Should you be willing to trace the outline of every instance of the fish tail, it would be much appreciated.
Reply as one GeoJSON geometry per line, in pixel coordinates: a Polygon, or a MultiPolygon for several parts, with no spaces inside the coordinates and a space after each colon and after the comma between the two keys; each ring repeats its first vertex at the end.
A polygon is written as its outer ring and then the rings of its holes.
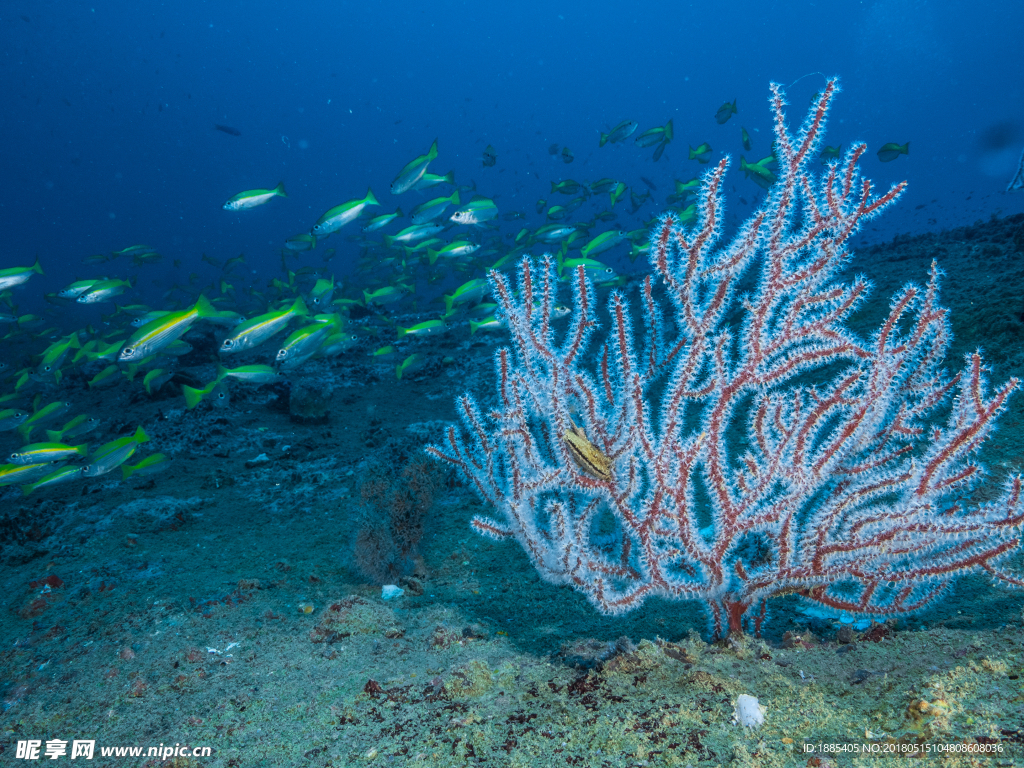
{"type": "Polygon", "coordinates": [[[600,134],[599,147],[603,147],[607,143],[608,139],[608,134],[602,132],[600,134]]]}
{"type": "Polygon", "coordinates": [[[666,143],[673,139],[674,133],[673,121],[671,118],[664,127],[664,135],[666,143]]]}
{"type": "Polygon", "coordinates": [[[371,205],[380,205],[380,204],[369,187],[367,193],[364,199],[364,203],[371,205]]]}
{"type": "Polygon", "coordinates": [[[36,256],[35,262],[31,268],[31,270],[39,274],[45,274],[40,264],[38,256],[36,256]]]}
{"type": "Polygon", "coordinates": [[[428,152],[427,157],[429,161],[436,159],[438,155],[438,142],[436,138],[435,138],[428,152]]]}
{"type": "Polygon", "coordinates": [[[134,473],[135,469],[134,467],[131,467],[126,464],[121,465],[122,476],[122,480],[127,480],[134,473]]]}
{"type": "Polygon", "coordinates": [[[461,203],[458,189],[456,189],[451,198],[449,198],[450,202],[454,205],[460,205],[461,203]]]}
{"type": "Polygon", "coordinates": [[[202,293],[197,300],[194,308],[199,318],[205,318],[216,317],[219,313],[218,311],[202,293]]]}
{"type": "Polygon", "coordinates": [[[909,155],[909,142],[908,140],[900,149],[901,153],[904,154],[909,155]]]}
{"type": "Polygon", "coordinates": [[[150,438],[140,425],[137,429],[134,436],[134,440],[139,443],[148,442],[150,438]]]}
{"type": "Polygon", "coordinates": [[[283,180],[272,190],[275,195],[284,197],[288,197],[284,187],[283,180]]]}
{"type": "Polygon", "coordinates": [[[200,403],[207,392],[204,390],[199,390],[186,385],[182,385],[182,390],[186,403],[187,409],[190,410],[200,403]]]}

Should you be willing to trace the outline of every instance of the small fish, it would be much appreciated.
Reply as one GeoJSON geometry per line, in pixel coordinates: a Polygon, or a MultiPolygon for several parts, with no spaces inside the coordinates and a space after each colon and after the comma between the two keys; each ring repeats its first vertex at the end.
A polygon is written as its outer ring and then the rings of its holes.
{"type": "Polygon", "coordinates": [[[424,173],[421,179],[413,185],[412,189],[417,190],[423,190],[443,183],[451,185],[455,185],[454,175],[454,171],[451,171],[444,175],[434,174],[428,172],[424,173]]]}
{"type": "Polygon", "coordinates": [[[611,207],[614,207],[617,202],[625,193],[627,189],[627,185],[622,182],[618,182],[609,194],[611,207]]]}
{"type": "Polygon", "coordinates": [[[101,424],[100,420],[94,417],[91,417],[86,414],[81,414],[68,421],[61,430],[46,430],[48,441],[60,443],[70,438],[78,437],[94,430],[101,424]]]}
{"type": "MultiPolygon", "coordinates": [[[[240,254],[239,256],[233,257],[226,260],[223,267],[223,271],[226,273],[230,271],[236,265],[245,265],[244,254],[240,254]]],[[[281,187],[283,193],[283,188],[280,184],[277,186],[281,187]]]]}
{"type": "Polygon", "coordinates": [[[650,180],[645,177],[641,176],[641,180],[648,186],[651,191],[657,191],[657,186],[650,180]]]}
{"type": "Polygon", "coordinates": [[[405,166],[392,183],[391,188],[392,194],[399,195],[411,189],[419,183],[425,174],[428,166],[438,155],[437,139],[435,139],[426,155],[419,156],[405,166]]]}
{"type": "Polygon", "coordinates": [[[159,392],[166,383],[174,376],[173,372],[166,371],[161,368],[156,368],[147,372],[143,379],[143,385],[147,393],[151,395],[159,392]]]}
{"type": "Polygon", "coordinates": [[[0,486],[25,483],[52,472],[54,468],[52,464],[46,462],[30,465],[5,464],[0,466],[0,486]]]}
{"type": "Polygon", "coordinates": [[[137,362],[167,347],[187,332],[197,320],[218,315],[217,311],[204,295],[200,295],[194,306],[186,310],[170,312],[145,324],[128,339],[118,356],[119,363],[137,362]]]}
{"type": "Polygon", "coordinates": [[[170,465],[170,460],[164,453],[154,453],[132,466],[125,464],[121,464],[122,476],[122,480],[127,480],[134,476],[138,477],[154,475],[167,469],[170,465]]]}
{"type": "Polygon", "coordinates": [[[90,290],[78,296],[76,302],[82,304],[91,304],[109,301],[115,297],[122,294],[129,288],[134,287],[134,279],[130,278],[127,280],[119,280],[115,279],[99,281],[92,286],[90,290]]]}
{"type": "Polygon", "coordinates": [[[543,212],[547,205],[547,201],[544,199],[538,199],[535,206],[535,211],[539,214],[543,212]]]}
{"type": "Polygon", "coordinates": [[[562,149],[561,153],[561,157],[564,163],[568,164],[573,162],[575,158],[574,155],[567,146],[562,149]]]}
{"type": "Polygon", "coordinates": [[[590,190],[593,194],[602,194],[609,191],[618,183],[616,180],[609,178],[604,178],[589,184],[590,190]]]}
{"type": "Polygon", "coordinates": [[[470,335],[474,335],[479,330],[499,330],[504,327],[504,323],[497,318],[494,314],[479,321],[469,319],[470,335]]]}
{"type": "Polygon", "coordinates": [[[556,144],[551,144],[548,148],[549,155],[557,155],[559,151],[559,144],[555,143],[556,144]]]}
{"type": "Polygon", "coordinates": [[[0,432],[13,430],[22,424],[29,416],[29,412],[18,409],[5,409],[0,411],[0,432]]]}
{"type": "Polygon", "coordinates": [[[37,410],[17,428],[19,434],[27,441],[33,429],[38,426],[62,415],[68,411],[73,405],[67,401],[55,401],[37,410]]]}
{"type": "Polygon", "coordinates": [[[73,333],[52,343],[43,353],[42,358],[37,368],[36,372],[41,375],[53,373],[59,369],[70,350],[77,350],[81,348],[77,333],[73,333]]]}
{"type": "Polygon", "coordinates": [[[484,167],[493,167],[496,163],[497,157],[495,148],[489,144],[482,153],[482,163],[484,167]]]}
{"type": "Polygon", "coordinates": [[[539,228],[533,235],[534,239],[540,242],[550,243],[554,243],[564,239],[576,231],[576,227],[572,226],[557,224],[552,224],[539,228]]]}
{"type": "Polygon", "coordinates": [[[401,230],[394,236],[383,235],[383,241],[385,245],[392,246],[396,244],[410,244],[431,237],[444,229],[443,225],[431,223],[426,223],[422,224],[415,224],[401,230]]]}
{"type": "Polygon", "coordinates": [[[658,162],[663,155],[665,149],[670,142],[666,140],[659,144],[654,153],[652,160],[654,162],[658,162]]]}
{"type": "Polygon", "coordinates": [[[332,335],[325,339],[317,355],[325,357],[332,357],[340,354],[355,346],[359,341],[359,336],[355,334],[339,332],[332,335]]]}
{"type": "Polygon", "coordinates": [[[404,374],[407,376],[415,371],[420,370],[425,366],[427,360],[425,355],[418,353],[414,353],[406,358],[403,362],[396,366],[396,379],[401,380],[404,374]]]}
{"type": "Polygon", "coordinates": [[[383,305],[397,302],[413,291],[405,286],[400,285],[398,286],[387,286],[371,292],[364,290],[363,293],[364,301],[367,306],[371,304],[383,305]]]}
{"type": "Polygon", "coordinates": [[[266,384],[275,382],[283,378],[271,366],[259,364],[242,366],[232,369],[228,369],[218,363],[217,368],[217,381],[226,378],[232,378],[249,383],[258,384],[266,384]]]}
{"type": "Polygon", "coordinates": [[[492,199],[477,196],[450,217],[451,221],[459,224],[472,225],[478,225],[495,218],[498,216],[498,209],[492,199]]]}
{"type": "Polygon", "coordinates": [[[215,129],[217,130],[233,136],[240,136],[242,135],[240,131],[230,126],[219,124],[214,124],[215,129]]]}
{"type": "Polygon", "coordinates": [[[716,122],[721,125],[728,121],[732,115],[738,113],[736,99],[731,103],[726,102],[720,106],[715,115],[716,122]]]}
{"type": "Polygon", "coordinates": [[[396,331],[397,337],[401,338],[408,335],[426,336],[433,335],[440,335],[445,333],[451,329],[443,320],[430,320],[408,327],[397,326],[396,331]]]}
{"type": "Polygon", "coordinates": [[[142,266],[148,264],[153,264],[162,261],[163,257],[159,252],[148,252],[146,253],[137,254],[132,257],[132,262],[134,266],[142,266]]]}
{"type": "Polygon", "coordinates": [[[106,367],[87,382],[89,389],[109,387],[120,382],[121,369],[116,365],[111,364],[106,367]]]}
{"type": "Polygon", "coordinates": [[[752,147],[750,137],[745,127],[741,127],[741,141],[743,148],[747,151],[751,151],[752,147]]]}
{"type": "Polygon", "coordinates": [[[617,143],[631,136],[638,129],[638,125],[637,121],[625,120],[607,133],[600,132],[599,146],[602,147],[609,143],[617,143]]]}
{"type": "Polygon", "coordinates": [[[480,301],[486,294],[489,290],[489,285],[486,279],[480,278],[474,278],[459,286],[452,294],[444,295],[445,309],[446,314],[450,313],[454,305],[469,304],[474,304],[480,301]]]}
{"type": "Polygon", "coordinates": [[[672,140],[674,134],[673,123],[671,119],[664,126],[660,126],[649,129],[641,134],[634,140],[634,144],[640,148],[646,148],[658,144],[667,142],[672,140]]]}
{"type": "Polygon", "coordinates": [[[457,240],[437,250],[428,250],[428,256],[429,262],[432,266],[440,257],[449,258],[456,258],[471,255],[480,249],[480,245],[467,240],[457,240]]]}
{"type": "Polygon", "coordinates": [[[689,150],[689,159],[692,160],[696,159],[702,164],[706,164],[709,160],[713,150],[707,142],[704,142],[695,149],[691,146],[689,150]]]}
{"type": "Polygon", "coordinates": [[[28,496],[36,490],[40,488],[47,487],[74,480],[79,479],[83,476],[84,466],[70,466],[61,468],[44,476],[36,482],[28,484],[21,485],[21,491],[24,496],[28,496]]]}
{"type": "Polygon", "coordinates": [[[555,183],[557,182],[550,182],[551,186],[551,194],[558,193],[569,195],[573,195],[585,189],[585,186],[576,181],[571,179],[555,183]]]}
{"type": "Polygon", "coordinates": [[[296,368],[315,353],[325,338],[335,331],[334,323],[318,323],[297,329],[285,341],[276,356],[276,361],[282,370],[290,370],[296,368]]]}
{"type": "Polygon", "coordinates": [[[237,194],[231,198],[222,206],[224,210],[234,211],[250,209],[266,203],[276,196],[287,197],[282,181],[274,189],[256,189],[244,191],[237,194]]]}
{"type": "Polygon", "coordinates": [[[626,239],[627,233],[623,231],[610,230],[599,235],[588,242],[581,250],[581,255],[586,259],[598,254],[602,253],[614,247],[626,239]]]}
{"type": "MultiPolygon", "coordinates": [[[[363,232],[370,232],[379,230],[386,226],[396,219],[404,216],[400,207],[394,213],[384,214],[371,218],[365,227],[363,227],[363,232]]],[[[333,256],[333,248],[332,253],[333,256]]]]}
{"type": "Polygon", "coordinates": [[[100,447],[89,457],[90,463],[82,468],[82,475],[88,477],[95,477],[103,475],[124,463],[132,456],[140,444],[146,442],[150,439],[140,425],[133,435],[123,437],[107,443],[100,447]]]}
{"type": "Polygon", "coordinates": [[[421,204],[412,210],[410,216],[410,220],[415,224],[421,224],[429,222],[443,214],[446,208],[451,205],[460,206],[459,190],[455,190],[449,197],[439,197],[421,204]]]}
{"type": "Polygon", "coordinates": [[[308,311],[301,298],[297,298],[293,304],[286,309],[265,313],[243,323],[234,329],[229,337],[224,340],[220,348],[221,354],[228,353],[232,354],[254,348],[284,329],[293,317],[303,317],[308,315],[308,311]]]}
{"type": "Polygon", "coordinates": [[[57,293],[59,297],[67,299],[74,299],[90,290],[94,284],[107,278],[92,278],[83,280],[75,281],[57,293]]]}
{"type": "Polygon", "coordinates": [[[369,187],[366,196],[359,200],[352,200],[332,208],[324,213],[312,228],[311,233],[319,238],[337,231],[343,226],[358,218],[367,207],[380,205],[369,187]]]}
{"type": "Polygon", "coordinates": [[[33,274],[44,274],[37,257],[33,266],[25,267],[13,267],[0,270],[0,291],[6,290],[25,283],[31,278],[33,274]]]}
{"type": "Polygon", "coordinates": [[[143,253],[155,250],[151,246],[140,244],[129,246],[119,251],[113,251],[112,256],[116,258],[119,257],[130,257],[139,253],[143,253]]]}
{"type": "Polygon", "coordinates": [[[598,261],[585,258],[566,260],[562,266],[562,280],[571,280],[576,274],[579,267],[583,267],[586,276],[596,285],[604,285],[615,281],[619,278],[615,271],[606,265],[598,261]]]}
{"type": "Polygon", "coordinates": [[[332,274],[330,280],[323,278],[319,278],[310,292],[308,298],[308,304],[315,310],[321,310],[327,307],[330,303],[335,289],[334,278],[332,274]]]}
{"type": "Polygon", "coordinates": [[[894,143],[887,143],[882,146],[876,154],[881,162],[890,162],[896,159],[902,154],[909,155],[909,142],[902,145],[894,143]]]}
{"type": "Polygon", "coordinates": [[[311,250],[315,248],[317,244],[317,239],[315,235],[302,233],[291,237],[286,240],[284,246],[287,251],[295,252],[299,252],[311,250]]]}
{"type": "Polygon", "coordinates": [[[88,452],[88,445],[71,446],[60,443],[52,443],[48,442],[27,445],[10,455],[8,459],[11,464],[26,465],[66,460],[79,456],[85,456],[88,452]]]}
{"type": "Polygon", "coordinates": [[[841,156],[841,146],[839,147],[826,146],[821,152],[819,156],[819,159],[822,165],[826,164],[830,160],[838,160],[841,156]]]}
{"type": "Polygon", "coordinates": [[[224,407],[230,404],[230,397],[226,386],[218,380],[214,380],[206,385],[203,389],[196,389],[186,385],[182,385],[182,393],[185,399],[187,409],[192,410],[206,398],[216,407],[224,407]]]}

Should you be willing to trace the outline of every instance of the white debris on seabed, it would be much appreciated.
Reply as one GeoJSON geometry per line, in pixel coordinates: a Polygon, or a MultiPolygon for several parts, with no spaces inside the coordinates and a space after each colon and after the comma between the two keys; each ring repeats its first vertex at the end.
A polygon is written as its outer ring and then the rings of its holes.
{"type": "Polygon", "coordinates": [[[745,728],[750,728],[755,729],[759,727],[764,723],[766,707],[760,705],[756,697],[745,694],[741,694],[737,699],[734,706],[734,722],[745,728]]]}
{"type": "Polygon", "coordinates": [[[404,590],[396,585],[385,585],[382,589],[382,599],[386,601],[399,598],[404,594],[404,590]]]}

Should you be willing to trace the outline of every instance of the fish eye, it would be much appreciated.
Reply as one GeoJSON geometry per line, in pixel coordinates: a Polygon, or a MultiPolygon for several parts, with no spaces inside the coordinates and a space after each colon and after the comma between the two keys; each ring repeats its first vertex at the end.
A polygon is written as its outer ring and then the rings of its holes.
{"type": "Polygon", "coordinates": [[[134,355],[135,350],[131,347],[128,347],[123,350],[123,356],[129,356],[134,355]]]}

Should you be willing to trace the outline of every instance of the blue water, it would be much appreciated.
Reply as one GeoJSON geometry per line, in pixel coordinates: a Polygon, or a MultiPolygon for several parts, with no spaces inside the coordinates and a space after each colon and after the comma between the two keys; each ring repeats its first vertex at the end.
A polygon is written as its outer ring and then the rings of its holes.
{"type": "MultiPolygon", "coordinates": [[[[1024,143],[1024,88],[1017,51],[1024,5],[1006,2],[959,3],[906,0],[706,4],[574,2],[460,3],[186,2],[8,3],[0,14],[0,147],[0,217],[4,230],[2,267],[31,262],[37,253],[49,273],[33,288],[51,291],[93,271],[79,263],[83,256],[145,242],[166,255],[164,264],[144,269],[140,290],[157,291],[179,277],[169,259],[209,280],[219,273],[199,260],[201,252],[222,259],[244,252],[259,281],[279,272],[279,250],[284,238],[307,230],[325,209],[374,189],[386,211],[428,199],[417,192],[394,199],[387,188],[401,166],[439,140],[440,156],[431,168],[496,199],[500,209],[533,212],[537,198],[548,198],[550,179],[620,177],[642,192],[641,174],[659,187],[653,202],[620,226],[632,230],[662,209],[674,177],[686,181],[705,167],[686,159],[686,144],[711,143],[715,159],[728,152],[738,164],[741,125],[749,130],[754,145],[750,160],[769,154],[768,82],[789,84],[790,123],[797,123],[826,75],[840,75],[843,88],[831,117],[826,143],[868,142],[865,172],[882,186],[907,178],[910,192],[862,237],[870,243],[899,233],[940,229],[1024,210],[1024,193],[1004,193],[1024,143]],[[630,142],[598,149],[598,133],[627,118],[639,121],[641,131],[674,119],[676,137],[659,163],[630,142]],[[238,191],[283,182],[290,197],[242,214],[223,211],[220,205],[238,191]],[[910,154],[883,165],[873,155],[881,143],[910,141],[910,154]],[[719,104],[737,99],[739,113],[722,126],[713,119],[719,104]],[[569,166],[546,150],[553,143],[570,147],[577,159],[569,166]],[[488,143],[497,150],[497,165],[484,169],[479,156],[488,143]],[[214,124],[232,125],[242,136],[219,132],[214,124]]],[[[734,169],[728,190],[731,209],[742,215],[761,192],[734,169]]],[[[335,272],[350,271],[358,250],[335,236],[335,272]]],[[[317,256],[304,253],[292,265],[319,264],[317,256]]],[[[512,234],[520,222],[502,224],[512,234]]]]}

